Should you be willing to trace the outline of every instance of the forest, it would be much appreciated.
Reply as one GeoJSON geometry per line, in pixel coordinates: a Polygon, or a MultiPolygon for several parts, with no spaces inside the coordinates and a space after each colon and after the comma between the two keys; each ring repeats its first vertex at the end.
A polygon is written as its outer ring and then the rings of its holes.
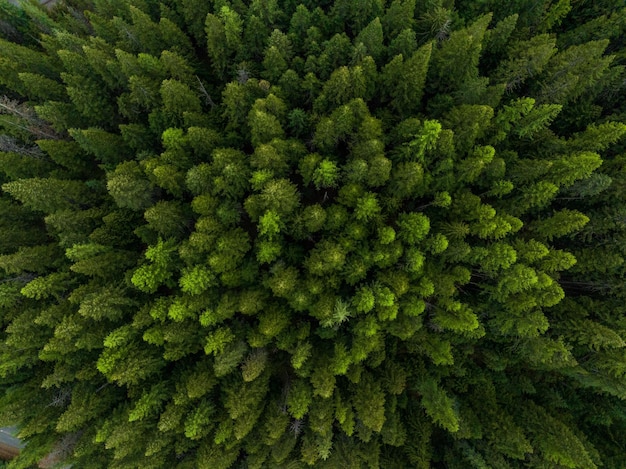
{"type": "Polygon", "coordinates": [[[626,5],[620,0],[65,0],[47,8],[29,0],[16,4],[0,0],[0,426],[16,425],[26,446],[7,468],[31,469],[43,461],[77,469],[307,469],[596,469],[626,468],[626,5]]]}

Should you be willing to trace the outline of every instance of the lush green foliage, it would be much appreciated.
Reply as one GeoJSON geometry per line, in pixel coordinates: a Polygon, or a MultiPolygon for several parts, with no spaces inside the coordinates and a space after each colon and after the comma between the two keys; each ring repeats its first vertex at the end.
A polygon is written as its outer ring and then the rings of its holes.
{"type": "Polygon", "coordinates": [[[69,0],[48,13],[33,3],[16,8],[0,0],[0,325],[0,424],[18,424],[27,446],[10,467],[24,469],[50,453],[81,468],[386,468],[623,468],[626,451],[625,234],[626,16],[622,1],[492,0],[323,0],[69,0]]]}

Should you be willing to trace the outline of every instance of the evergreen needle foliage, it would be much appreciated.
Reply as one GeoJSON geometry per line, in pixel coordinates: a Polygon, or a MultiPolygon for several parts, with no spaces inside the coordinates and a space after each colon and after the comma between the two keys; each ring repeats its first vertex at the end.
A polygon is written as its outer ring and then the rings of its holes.
{"type": "Polygon", "coordinates": [[[81,469],[226,468],[536,468],[621,469],[626,459],[626,264],[626,98],[626,11],[621,0],[431,0],[66,0],[48,11],[31,1],[18,7],[0,0],[0,423],[17,426],[27,446],[9,468],[28,468],[45,458],[81,469]]]}

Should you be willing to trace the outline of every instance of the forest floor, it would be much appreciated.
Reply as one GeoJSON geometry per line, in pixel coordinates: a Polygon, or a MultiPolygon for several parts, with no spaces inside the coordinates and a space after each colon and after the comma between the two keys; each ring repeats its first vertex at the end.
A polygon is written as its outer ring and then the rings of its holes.
{"type": "MultiPolygon", "coordinates": [[[[58,0],[39,0],[42,5],[48,6],[50,7],[54,5],[58,0]]],[[[9,3],[11,3],[15,5],[19,5],[20,1],[21,0],[9,0],[9,3]]]]}
{"type": "Polygon", "coordinates": [[[20,449],[23,447],[23,443],[18,439],[12,435],[12,428],[0,428],[0,459],[5,460],[11,459],[19,454],[20,449]]]}

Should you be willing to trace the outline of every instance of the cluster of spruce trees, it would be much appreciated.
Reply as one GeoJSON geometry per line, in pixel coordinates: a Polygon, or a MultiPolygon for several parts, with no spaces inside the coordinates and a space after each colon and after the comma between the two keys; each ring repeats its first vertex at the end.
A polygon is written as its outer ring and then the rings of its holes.
{"type": "Polygon", "coordinates": [[[0,424],[18,424],[27,446],[10,467],[27,468],[44,458],[72,463],[77,468],[381,468],[386,469],[623,468],[626,460],[626,137],[626,10],[622,0],[67,0],[48,12],[34,1],[17,7],[0,0],[0,424]]]}

